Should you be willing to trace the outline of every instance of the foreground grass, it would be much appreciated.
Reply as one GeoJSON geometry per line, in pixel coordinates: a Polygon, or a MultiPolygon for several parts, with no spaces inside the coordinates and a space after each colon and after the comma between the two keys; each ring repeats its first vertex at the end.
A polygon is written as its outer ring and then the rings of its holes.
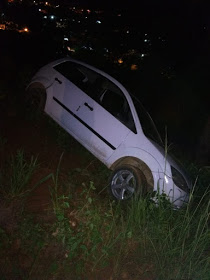
{"type": "MultiPolygon", "coordinates": [[[[148,198],[135,199],[126,204],[121,204],[111,201],[106,196],[101,197],[98,189],[91,180],[90,176],[82,177],[83,170],[77,170],[77,177],[83,179],[77,181],[79,192],[73,187],[69,188],[74,182],[73,178],[68,177],[68,183],[60,178],[60,172],[61,156],[56,174],[51,174],[39,182],[35,186],[48,179],[48,184],[51,201],[51,206],[44,215],[49,213],[52,218],[50,222],[46,222],[42,219],[38,220],[24,210],[25,199],[31,189],[30,184],[33,174],[38,167],[37,158],[26,159],[23,153],[19,151],[11,159],[9,167],[10,181],[1,180],[2,206],[6,200],[5,208],[9,209],[13,208],[18,215],[18,219],[12,211],[6,219],[17,218],[15,226],[11,229],[5,221],[1,218],[0,237],[0,271],[1,279],[41,279],[133,279],[178,280],[182,279],[195,280],[199,279],[210,280],[210,252],[209,241],[210,237],[209,224],[210,205],[208,185],[204,185],[209,181],[209,172],[203,173],[202,178],[197,178],[189,203],[185,208],[175,211],[167,201],[163,199],[158,207],[148,198]],[[20,207],[17,201],[21,203],[21,211],[17,211],[20,207]],[[201,195],[200,189],[204,190],[201,195]]],[[[101,174],[105,174],[102,169],[101,174]]]]}

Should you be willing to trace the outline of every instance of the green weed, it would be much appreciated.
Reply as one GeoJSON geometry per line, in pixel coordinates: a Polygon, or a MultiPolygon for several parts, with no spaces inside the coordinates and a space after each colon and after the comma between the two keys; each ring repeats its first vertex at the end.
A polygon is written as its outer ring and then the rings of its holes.
{"type": "Polygon", "coordinates": [[[18,150],[15,156],[12,155],[8,163],[6,164],[8,165],[1,177],[1,191],[7,198],[12,199],[25,196],[29,191],[29,183],[37,167],[38,167],[37,158],[31,157],[30,160],[26,160],[23,150],[18,150]]]}
{"type": "Polygon", "coordinates": [[[22,198],[27,196],[30,192],[40,184],[47,180],[52,176],[50,174],[43,178],[38,182],[31,184],[32,177],[39,166],[37,159],[37,157],[31,156],[30,159],[27,159],[23,150],[18,150],[15,155],[12,155],[5,165],[0,174],[0,191],[6,199],[11,200],[18,198],[22,198]]]}

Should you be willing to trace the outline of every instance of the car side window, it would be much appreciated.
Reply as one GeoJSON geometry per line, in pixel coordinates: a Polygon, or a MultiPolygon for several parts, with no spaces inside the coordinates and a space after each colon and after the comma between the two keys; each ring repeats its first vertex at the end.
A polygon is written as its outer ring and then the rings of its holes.
{"type": "Polygon", "coordinates": [[[58,65],[54,66],[54,69],[60,73],[73,83],[84,92],[98,103],[127,127],[135,133],[136,133],[136,129],[130,108],[128,103],[124,95],[120,89],[112,82],[108,79],[102,75],[84,66],[70,61],[67,61],[58,65]]]}
{"type": "Polygon", "coordinates": [[[85,76],[82,72],[77,69],[76,64],[66,61],[66,62],[59,64],[55,66],[54,65],[54,69],[60,73],[69,80],[76,85],[79,86],[82,84],[86,77],[85,76]]]}
{"type": "Polygon", "coordinates": [[[132,115],[129,105],[124,95],[115,92],[109,89],[105,90],[100,99],[100,103],[103,108],[104,108],[115,117],[122,123],[132,131],[137,134],[136,129],[132,115]]]}
{"type": "Polygon", "coordinates": [[[53,68],[73,83],[79,88],[89,95],[92,98],[97,101],[99,100],[99,97],[101,93],[102,87],[104,80],[103,76],[82,65],[70,61],[66,61],[62,63],[55,66],[53,68]]]}

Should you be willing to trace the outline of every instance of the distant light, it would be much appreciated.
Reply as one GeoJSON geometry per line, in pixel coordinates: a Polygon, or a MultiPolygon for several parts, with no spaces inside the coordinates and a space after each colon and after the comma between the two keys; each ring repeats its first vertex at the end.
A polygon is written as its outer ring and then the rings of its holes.
{"type": "Polygon", "coordinates": [[[52,20],[56,18],[54,17],[56,16],[52,15],[50,17],[52,20]]]}
{"type": "Polygon", "coordinates": [[[48,5],[50,3],[46,2],[45,1],[45,5],[48,5]]]}
{"type": "Polygon", "coordinates": [[[64,41],[68,41],[70,40],[66,37],[64,37],[64,41]]]}
{"type": "Polygon", "coordinates": [[[118,61],[119,64],[122,64],[123,62],[122,58],[119,58],[118,61]]]}
{"type": "Polygon", "coordinates": [[[68,46],[67,47],[68,51],[73,52],[75,52],[75,49],[71,48],[68,46]]]}
{"type": "Polygon", "coordinates": [[[136,64],[132,64],[131,66],[131,70],[134,71],[138,69],[138,66],[136,64]]]}
{"type": "Polygon", "coordinates": [[[56,8],[60,7],[60,5],[57,5],[56,8]]]}
{"type": "Polygon", "coordinates": [[[5,24],[0,24],[0,30],[5,30],[6,28],[5,24]]]}
{"type": "Polygon", "coordinates": [[[145,58],[145,54],[141,54],[142,59],[144,56],[145,58]]]}
{"type": "Polygon", "coordinates": [[[80,21],[79,19],[78,23],[82,22],[80,21]]]}
{"type": "Polygon", "coordinates": [[[99,20],[96,21],[97,24],[101,24],[101,21],[99,20]]]}
{"type": "Polygon", "coordinates": [[[28,32],[29,31],[28,28],[24,28],[24,32],[28,32]]]}
{"type": "Polygon", "coordinates": [[[121,17],[121,14],[116,15],[119,17],[121,17]]]}
{"type": "Polygon", "coordinates": [[[146,36],[149,34],[145,33],[145,37],[146,36]]]}
{"type": "Polygon", "coordinates": [[[90,13],[91,13],[91,10],[87,9],[87,12],[90,13]]]}
{"type": "Polygon", "coordinates": [[[39,12],[41,12],[41,9],[39,7],[39,12]]]}
{"type": "Polygon", "coordinates": [[[127,35],[130,31],[128,30],[126,31],[127,35]]]}
{"type": "Polygon", "coordinates": [[[145,39],[144,42],[148,42],[148,39],[145,39]]]}
{"type": "Polygon", "coordinates": [[[46,14],[43,18],[47,19],[47,18],[46,14]]]}

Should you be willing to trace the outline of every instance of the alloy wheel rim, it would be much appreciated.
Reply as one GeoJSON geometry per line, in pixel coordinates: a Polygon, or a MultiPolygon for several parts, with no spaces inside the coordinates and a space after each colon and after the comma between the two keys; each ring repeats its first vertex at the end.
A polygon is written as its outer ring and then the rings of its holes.
{"type": "Polygon", "coordinates": [[[112,193],[116,199],[120,200],[124,200],[128,199],[134,194],[136,187],[136,180],[133,173],[131,171],[127,170],[119,170],[114,176],[111,182],[111,189],[112,193]]]}

